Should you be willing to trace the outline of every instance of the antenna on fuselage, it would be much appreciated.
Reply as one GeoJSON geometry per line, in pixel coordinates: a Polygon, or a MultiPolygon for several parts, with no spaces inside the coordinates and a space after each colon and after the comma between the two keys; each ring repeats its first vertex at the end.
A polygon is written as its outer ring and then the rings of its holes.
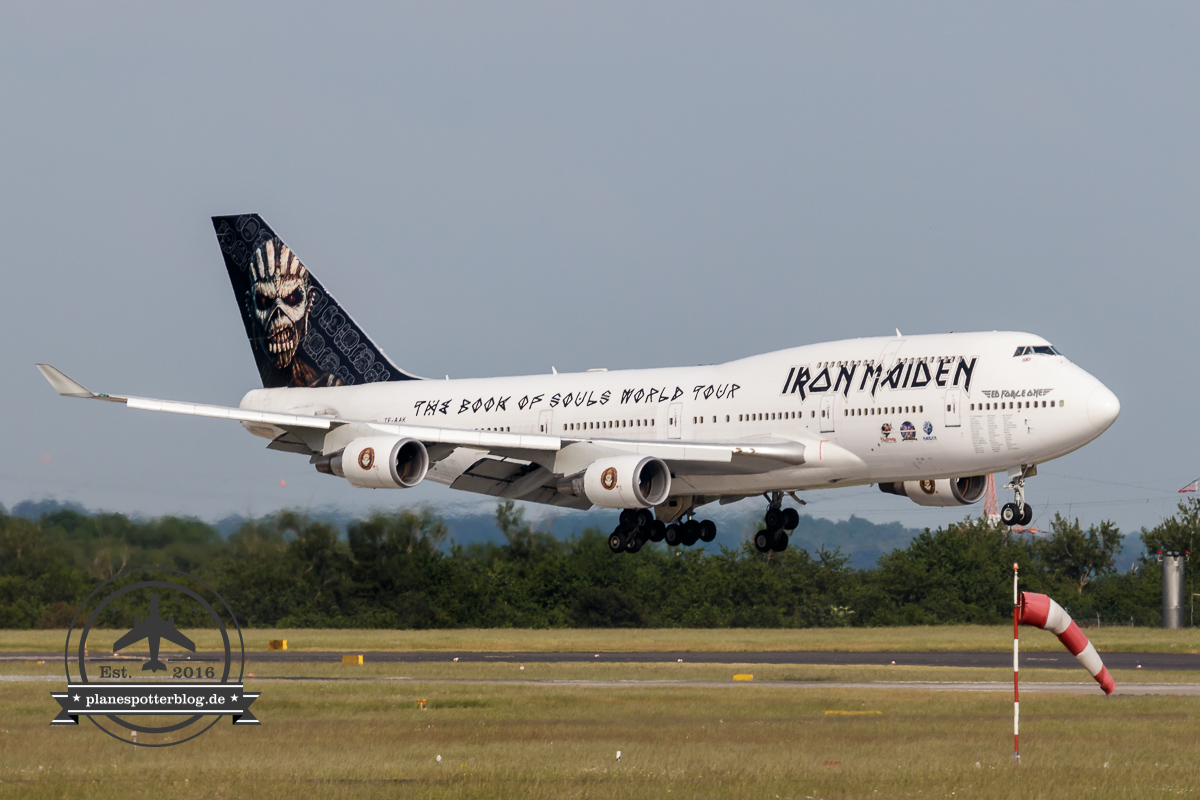
{"type": "Polygon", "coordinates": [[[897,339],[898,338],[902,338],[902,335],[898,328],[895,329],[897,339]]]}

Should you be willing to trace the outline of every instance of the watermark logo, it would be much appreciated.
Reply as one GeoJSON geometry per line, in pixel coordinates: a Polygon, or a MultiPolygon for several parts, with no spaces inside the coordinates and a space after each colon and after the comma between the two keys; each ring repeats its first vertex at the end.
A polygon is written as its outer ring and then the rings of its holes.
{"type": "Polygon", "coordinates": [[[245,691],[242,683],[245,658],[243,636],[231,609],[215,590],[199,579],[177,570],[161,568],[122,572],[93,591],[80,608],[68,633],[64,651],[64,666],[68,683],[66,692],[52,694],[62,708],[52,725],[77,725],[81,716],[114,738],[140,746],[163,747],[190,741],[210,729],[225,715],[236,725],[259,725],[250,708],[260,693],[245,691]],[[180,628],[218,635],[221,643],[217,652],[202,652],[180,628]]]}

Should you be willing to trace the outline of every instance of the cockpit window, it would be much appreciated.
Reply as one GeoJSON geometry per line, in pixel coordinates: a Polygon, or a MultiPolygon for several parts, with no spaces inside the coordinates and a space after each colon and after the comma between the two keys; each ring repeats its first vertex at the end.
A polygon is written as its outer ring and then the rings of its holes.
{"type": "Polygon", "coordinates": [[[1060,351],[1054,346],[1023,346],[1017,348],[1014,357],[1027,356],[1036,354],[1043,355],[1062,355],[1060,351]]]}

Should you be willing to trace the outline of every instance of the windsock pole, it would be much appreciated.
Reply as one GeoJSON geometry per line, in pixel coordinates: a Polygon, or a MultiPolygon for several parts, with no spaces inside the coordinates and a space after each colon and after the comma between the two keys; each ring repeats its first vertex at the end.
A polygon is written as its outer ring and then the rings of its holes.
{"type": "Polygon", "coordinates": [[[1019,764],[1020,755],[1019,748],[1019,664],[1018,660],[1019,646],[1019,623],[1018,564],[1013,563],[1013,610],[1014,632],[1013,655],[1014,679],[1014,747],[1013,758],[1014,764],[1019,764]]]}

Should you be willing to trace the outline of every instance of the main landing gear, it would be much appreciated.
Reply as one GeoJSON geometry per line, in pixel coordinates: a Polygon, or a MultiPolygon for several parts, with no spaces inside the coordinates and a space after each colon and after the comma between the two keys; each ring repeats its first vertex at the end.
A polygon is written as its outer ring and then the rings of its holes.
{"type": "Polygon", "coordinates": [[[788,546],[789,541],[788,532],[795,530],[799,523],[799,513],[793,508],[781,508],[783,492],[772,492],[768,497],[769,505],[764,517],[765,529],[761,530],[755,535],[754,542],[756,549],[761,553],[784,551],[788,546]]]}
{"type": "Polygon", "coordinates": [[[1014,502],[1005,504],[1001,509],[1000,513],[1001,521],[1007,526],[1026,526],[1033,520],[1033,508],[1025,502],[1024,490],[1026,477],[1036,474],[1036,467],[1023,467],[1020,473],[1014,476],[1005,487],[1014,491],[1014,502]]]}
{"type": "Polygon", "coordinates": [[[712,542],[715,538],[717,531],[715,523],[709,520],[697,520],[689,516],[687,521],[667,525],[655,518],[648,509],[626,509],[621,512],[618,525],[608,540],[610,550],[615,553],[627,552],[636,553],[648,542],[659,542],[664,541],[670,546],[692,546],[699,541],[712,542]]]}

